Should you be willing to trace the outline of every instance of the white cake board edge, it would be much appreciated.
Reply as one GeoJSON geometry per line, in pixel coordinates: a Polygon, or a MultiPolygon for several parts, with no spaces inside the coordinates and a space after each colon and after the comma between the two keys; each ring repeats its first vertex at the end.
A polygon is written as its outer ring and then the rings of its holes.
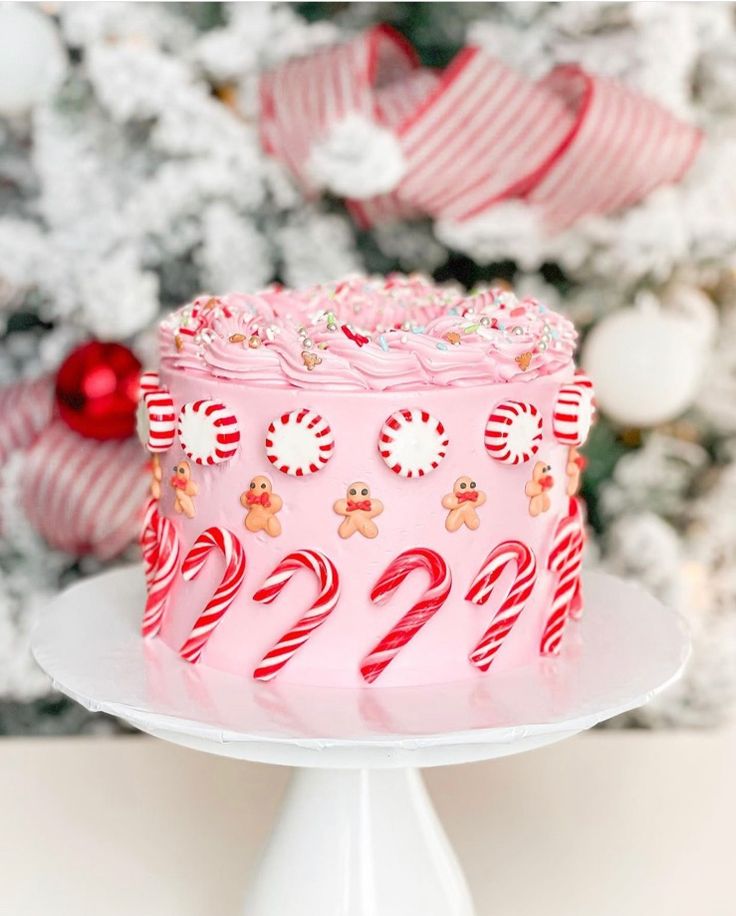
{"type": "Polygon", "coordinates": [[[276,825],[247,893],[243,913],[247,916],[414,916],[473,916],[472,904],[465,880],[435,814],[416,768],[478,761],[540,748],[585,730],[606,719],[643,705],[680,677],[691,651],[686,623],[637,586],[596,571],[584,574],[585,614],[581,622],[569,624],[562,656],[517,671],[473,678],[467,682],[415,688],[340,690],[260,683],[185,663],[159,640],[143,641],[137,631],[145,594],[142,571],[137,567],[118,569],[81,582],[59,595],[45,612],[32,637],[33,653],[57,689],[88,708],[121,718],[144,732],[189,748],[235,758],[297,767],[276,825]]]}

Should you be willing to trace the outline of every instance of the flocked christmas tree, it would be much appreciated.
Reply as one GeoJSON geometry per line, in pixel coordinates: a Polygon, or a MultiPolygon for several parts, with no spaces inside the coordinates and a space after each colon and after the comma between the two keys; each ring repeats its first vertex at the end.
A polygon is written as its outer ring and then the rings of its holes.
{"type": "MultiPolygon", "coordinates": [[[[601,414],[588,447],[585,492],[593,534],[588,560],[640,581],[690,618],[696,652],[688,674],[675,690],[634,716],[637,723],[700,724],[719,720],[736,692],[736,528],[730,508],[736,498],[736,174],[736,17],[733,4],[582,3],[460,4],[112,4],[92,2],[45,8],[3,6],[0,21],[0,384],[52,373],[72,347],[90,338],[127,343],[146,364],[153,354],[151,329],[159,314],[201,292],[254,291],[275,279],[294,286],[329,280],[357,271],[418,270],[471,287],[498,278],[569,313],[586,335],[582,362],[597,382],[601,414]],[[465,44],[474,44],[533,80],[562,62],[577,62],[591,73],[614,78],[704,132],[702,147],[687,175],[613,214],[582,217],[563,230],[544,234],[518,200],[507,201],[468,223],[418,217],[360,230],[339,196],[305,196],[278,160],[264,153],[258,131],[258,75],[287,59],[341,41],[382,20],[394,24],[417,48],[425,65],[443,68],[465,44]]],[[[53,550],[27,525],[17,494],[25,454],[2,443],[0,474],[0,730],[75,730],[89,720],[52,694],[27,654],[28,633],[37,610],[60,585],[97,569],[100,561],[53,550]]],[[[340,186],[329,157],[321,165],[327,186],[340,186]]]]}

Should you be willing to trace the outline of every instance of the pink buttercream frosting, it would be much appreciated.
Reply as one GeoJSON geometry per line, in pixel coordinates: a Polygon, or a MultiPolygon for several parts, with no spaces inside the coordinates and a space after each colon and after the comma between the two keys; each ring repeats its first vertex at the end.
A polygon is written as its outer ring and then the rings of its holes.
{"type": "Polygon", "coordinates": [[[172,314],[159,327],[162,365],[256,386],[302,389],[320,387],[335,391],[395,391],[529,381],[551,375],[571,364],[577,336],[571,321],[533,299],[519,300],[510,292],[496,288],[476,295],[463,295],[457,288],[437,286],[419,276],[391,276],[385,279],[357,277],[337,283],[294,292],[274,287],[253,295],[233,294],[220,297],[201,296],[172,314]]]}

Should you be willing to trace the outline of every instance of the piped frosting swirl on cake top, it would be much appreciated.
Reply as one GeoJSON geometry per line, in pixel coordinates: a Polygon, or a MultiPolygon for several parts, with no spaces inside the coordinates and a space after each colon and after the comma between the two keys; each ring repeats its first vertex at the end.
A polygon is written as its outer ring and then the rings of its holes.
{"type": "Polygon", "coordinates": [[[421,276],[391,276],[384,278],[354,277],[334,285],[294,291],[274,287],[253,295],[231,294],[220,297],[202,296],[170,315],[160,326],[161,355],[163,364],[264,387],[327,388],[333,390],[407,390],[438,386],[457,387],[533,379],[549,375],[571,363],[577,336],[572,322],[533,299],[519,300],[507,290],[497,289],[466,296],[456,289],[434,285],[421,276]]]}

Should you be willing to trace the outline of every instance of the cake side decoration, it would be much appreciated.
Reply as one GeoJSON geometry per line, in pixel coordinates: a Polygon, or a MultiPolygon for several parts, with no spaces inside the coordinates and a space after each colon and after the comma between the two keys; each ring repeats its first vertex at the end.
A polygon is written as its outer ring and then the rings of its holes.
{"type": "Polygon", "coordinates": [[[166,452],[174,443],[176,431],[176,414],[173,401],[168,391],[162,388],[149,391],[144,391],[138,405],[137,420],[137,429],[140,440],[146,449],[152,453],[166,452]]]}
{"type": "Polygon", "coordinates": [[[478,489],[475,481],[467,476],[462,476],[455,481],[452,492],[443,497],[442,502],[443,507],[449,510],[445,522],[446,529],[450,532],[458,531],[464,524],[471,530],[477,530],[481,524],[476,510],[486,502],[486,494],[478,489]]]}
{"type": "Polygon", "coordinates": [[[496,405],[488,418],[484,439],[487,452],[493,459],[504,464],[515,465],[529,461],[538,451],[542,438],[543,418],[534,404],[509,399],[496,405]]]}
{"type": "Polygon", "coordinates": [[[184,404],[179,414],[177,431],[180,443],[187,457],[201,465],[209,465],[218,464],[229,460],[235,455],[240,439],[239,425],[236,415],[223,404],[212,400],[203,399],[184,404]]]}
{"type": "Polygon", "coordinates": [[[559,654],[565,627],[568,616],[573,616],[573,605],[577,597],[580,604],[580,577],[584,539],[584,530],[581,511],[577,499],[571,499],[568,512],[559,522],[555,530],[552,546],[548,559],[547,568],[556,574],[555,588],[550,613],[545,625],[540,645],[540,654],[545,655],[555,655],[559,654]]]}
{"type": "Polygon", "coordinates": [[[310,637],[313,631],[322,625],[335,608],[340,594],[340,580],[338,572],[331,560],[320,551],[305,549],[287,555],[276,567],[253,597],[254,601],[269,604],[277,598],[297,570],[306,569],[311,571],[319,584],[319,595],[298,622],[281,637],[264,656],[252,675],[256,680],[267,681],[273,679],[310,637]]]}
{"type": "Polygon", "coordinates": [[[571,497],[575,496],[578,492],[580,488],[582,475],[587,463],[585,457],[578,451],[577,447],[571,447],[568,452],[568,458],[565,470],[568,479],[567,486],[567,495],[571,497]]]}
{"type": "Polygon", "coordinates": [[[555,404],[552,420],[552,427],[555,438],[560,443],[572,446],[580,446],[586,442],[594,417],[593,392],[589,380],[579,374],[573,382],[560,388],[555,404]]]}
{"type": "Polygon", "coordinates": [[[443,423],[421,408],[406,408],[395,412],[388,417],[380,432],[378,443],[379,453],[388,467],[395,473],[405,478],[422,477],[436,469],[447,453],[449,442],[443,423]]]}
{"type": "Polygon", "coordinates": [[[153,523],[155,531],[155,550],[149,546],[150,580],[141,629],[143,637],[156,637],[160,631],[163,618],[178,569],[180,552],[180,546],[176,531],[172,523],[164,516],[160,516],[157,511],[153,523]]]}
{"type": "Polygon", "coordinates": [[[149,497],[144,507],[143,515],[139,539],[143,560],[146,583],[149,590],[155,571],[158,558],[158,525],[159,521],[158,502],[157,497],[149,497]]]}
{"type": "Polygon", "coordinates": [[[265,440],[266,458],[281,472],[288,475],[301,477],[316,473],[331,459],[334,448],[334,440],[329,423],[314,411],[305,408],[280,415],[269,424],[265,440]]]}
{"type": "Polygon", "coordinates": [[[212,552],[217,551],[223,556],[225,563],[225,570],[220,583],[196,621],[187,639],[179,650],[181,657],[192,664],[198,662],[209,639],[236,597],[242,585],[246,567],[246,557],[241,542],[230,530],[217,526],[212,526],[200,534],[184,559],[182,566],[182,575],[185,581],[190,581],[200,573],[212,552]]]}
{"type": "Polygon", "coordinates": [[[160,389],[160,379],[158,371],[154,370],[146,370],[141,373],[139,384],[141,399],[146,392],[155,391],[160,389]]]}
{"type": "Polygon", "coordinates": [[[344,539],[350,538],[353,534],[358,533],[369,539],[375,538],[378,534],[378,528],[374,519],[384,511],[383,503],[379,500],[372,497],[369,485],[360,480],[349,485],[344,499],[337,500],[333,506],[334,511],[344,518],[338,529],[339,536],[344,539]]]}
{"type": "Polygon", "coordinates": [[[256,533],[263,530],[271,537],[278,537],[281,533],[281,524],[276,515],[284,505],[281,497],[273,492],[271,480],[262,475],[258,475],[251,480],[248,488],[240,497],[241,504],[248,510],[244,523],[247,530],[256,533]]]}
{"type": "Polygon", "coordinates": [[[532,479],[525,484],[525,494],[529,499],[529,513],[532,517],[536,517],[552,508],[549,492],[554,485],[554,479],[551,474],[551,467],[543,461],[536,461],[532,471],[532,479]]]}
{"type": "Polygon", "coordinates": [[[533,590],[537,575],[536,558],[531,549],[519,541],[506,541],[496,546],[487,557],[467,592],[466,599],[479,606],[484,605],[490,597],[495,584],[508,564],[515,563],[516,575],[509,591],[496,613],[489,627],[469,656],[471,662],[482,671],[488,670],[523,610],[533,590]]]}
{"type": "Polygon", "coordinates": [[[161,487],[163,480],[163,470],[161,463],[160,455],[152,452],[149,467],[150,473],[149,494],[157,502],[161,497],[161,487]]]}
{"type": "Polygon", "coordinates": [[[393,660],[399,652],[428,622],[446,601],[452,585],[452,576],[444,560],[436,551],[426,548],[415,548],[403,552],[393,560],[375,584],[369,597],[374,604],[384,604],[390,599],[411,572],[418,569],[423,570],[429,574],[429,586],[419,599],[364,658],[360,666],[361,675],[367,683],[373,683],[393,660]]]}
{"type": "Polygon", "coordinates": [[[169,481],[174,493],[174,511],[179,514],[183,514],[189,519],[194,519],[196,512],[194,497],[199,493],[199,486],[191,479],[191,467],[187,461],[181,461],[174,468],[173,474],[169,481]]]}

